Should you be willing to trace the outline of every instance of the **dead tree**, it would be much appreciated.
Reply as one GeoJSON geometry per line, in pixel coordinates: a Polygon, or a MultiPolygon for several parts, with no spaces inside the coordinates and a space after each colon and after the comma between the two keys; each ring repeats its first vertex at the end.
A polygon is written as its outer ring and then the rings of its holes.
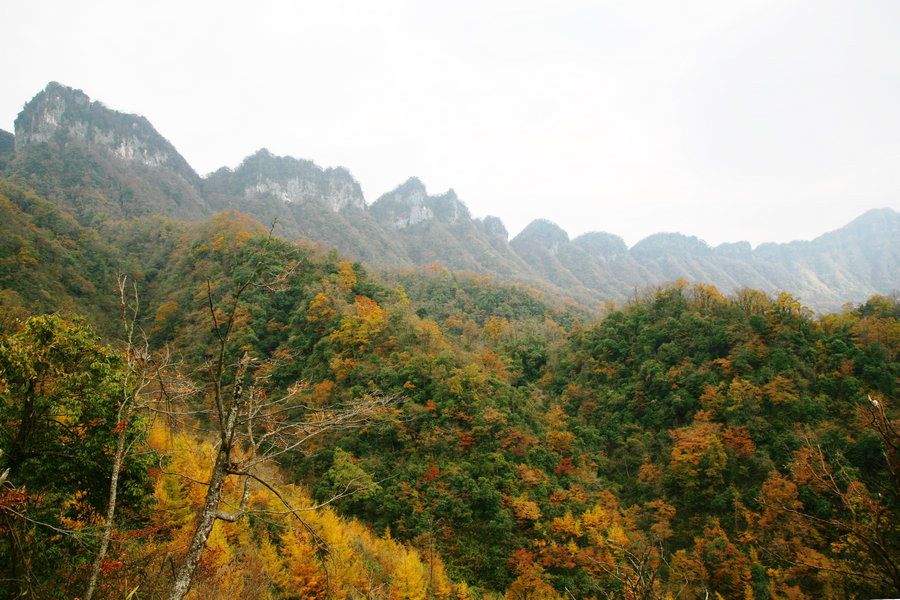
{"type": "Polygon", "coordinates": [[[144,437],[134,429],[151,423],[149,415],[155,412],[158,405],[171,403],[174,394],[187,395],[192,390],[181,381],[176,386],[165,374],[171,365],[167,352],[153,354],[150,350],[146,338],[135,331],[139,313],[139,299],[136,287],[133,283],[133,293],[127,293],[127,276],[120,276],[117,280],[125,346],[123,350],[124,376],[121,385],[121,394],[117,404],[116,425],[116,445],[113,458],[106,511],[100,535],[100,545],[92,565],[84,600],[91,600],[95,594],[100,573],[107,553],[114,528],[119,486],[119,476],[126,458],[135,443],[144,437]]]}

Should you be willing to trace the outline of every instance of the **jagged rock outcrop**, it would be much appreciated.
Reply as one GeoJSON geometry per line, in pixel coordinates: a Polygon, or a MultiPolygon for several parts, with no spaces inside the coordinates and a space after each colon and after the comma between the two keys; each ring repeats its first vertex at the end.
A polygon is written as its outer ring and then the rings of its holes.
{"type": "Polygon", "coordinates": [[[100,147],[118,158],[156,168],[165,168],[179,173],[189,179],[197,180],[197,175],[187,162],[167,140],[157,132],[145,117],[122,113],[106,108],[102,103],[93,101],[81,91],[52,82],[28,103],[15,120],[15,147],[17,151],[28,145],[52,141],[57,134],[63,134],[70,138],[83,141],[89,146],[100,147]]]}
{"type": "Polygon", "coordinates": [[[380,223],[388,225],[396,229],[403,229],[435,218],[424,184],[417,178],[413,177],[401,185],[377,199],[370,208],[370,212],[380,223]]]}
{"type": "Polygon", "coordinates": [[[729,256],[739,258],[746,258],[752,254],[752,247],[748,241],[742,241],[741,242],[723,243],[715,247],[715,251],[718,255],[725,256],[729,256]]]}
{"type": "Polygon", "coordinates": [[[52,82],[25,105],[15,121],[15,129],[13,170],[31,178],[38,192],[66,207],[83,223],[100,218],[119,218],[159,213],[177,218],[194,219],[208,214],[209,210],[198,190],[200,179],[188,163],[163,136],[158,133],[145,117],[113,111],[78,90],[52,82]]]}
{"type": "Polygon", "coordinates": [[[405,246],[410,262],[416,265],[438,263],[452,270],[464,270],[501,276],[508,278],[528,279],[532,272],[528,266],[510,247],[505,228],[500,220],[490,216],[483,221],[472,219],[468,209],[452,189],[439,196],[429,196],[424,184],[414,177],[379,198],[368,208],[374,218],[405,246]]]}
{"type": "Polygon", "coordinates": [[[315,202],[320,203],[336,213],[346,209],[365,210],[366,205],[360,185],[347,170],[341,167],[323,169],[311,161],[273,155],[265,148],[244,159],[235,171],[223,168],[207,177],[205,186],[207,190],[243,198],[248,203],[273,199],[286,203],[306,204],[315,202]]]}
{"type": "Polygon", "coordinates": [[[712,251],[708,245],[695,236],[689,236],[678,233],[657,233],[641,240],[631,248],[631,254],[637,259],[643,262],[660,262],[675,256],[689,255],[696,256],[708,256],[712,251]]]}
{"type": "Polygon", "coordinates": [[[472,221],[467,207],[458,198],[452,189],[440,196],[428,196],[424,185],[418,178],[412,177],[403,184],[378,198],[370,208],[371,213],[378,221],[395,229],[403,229],[435,219],[443,223],[454,224],[472,221]]]}
{"type": "Polygon", "coordinates": [[[203,190],[213,210],[235,209],[250,215],[262,223],[269,224],[277,219],[276,234],[289,239],[305,239],[337,248],[348,257],[372,264],[383,260],[402,265],[409,264],[405,251],[376,221],[368,212],[361,187],[348,170],[341,167],[323,169],[311,161],[273,155],[265,148],[244,159],[236,170],[222,168],[208,176],[203,183],[203,190]]]}
{"type": "Polygon", "coordinates": [[[532,222],[511,241],[511,245],[515,252],[520,256],[534,269],[538,276],[564,288],[572,287],[581,285],[580,277],[569,270],[565,254],[560,258],[560,249],[569,246],[568,234],[561,228],[555,224],[545,219],[540,219],[532,222]]]}
{"type": "Polygon", "coordinates": [[[520,248],[524,251],[532,247],[539,247],[554,255],[558,254],[560,247],[569,243],[569,239],[568,234],[560,227],[551,221],[544,219],[539,219],[531,222],[512,242],[514,247],[518,249],[520,248]]]}
{"type": "Polygon", "coordinates": [[[810,299],[817,306],[822,305],[835,309],[845,302],[861,302],[873,294],[887,294],[900,289],[900,213],[887,208],[870,210],[838,230],[824,234],[809,242],[793,242],[789,244],[760,246],[754,254],[765,254],[770,263],[787,264],[797,280],[795,287],[783,286],[791,292],[796,289],[801,298],[810,299]]]}

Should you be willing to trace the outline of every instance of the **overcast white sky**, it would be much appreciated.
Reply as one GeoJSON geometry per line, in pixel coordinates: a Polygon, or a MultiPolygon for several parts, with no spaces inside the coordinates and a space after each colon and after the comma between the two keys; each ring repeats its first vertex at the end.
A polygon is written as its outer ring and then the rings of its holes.
{"type": "Polygon", "coordinates": [[[0,128],[11,130],[20,108],[52,79],[79,89],[113,109],[145,115],[202,175],[224,166],[232,167],[261,147],[326,166],[346,166],[360,182],[369,203],[415,174],[434,195],[453,187],[475,216],[498,215],[513,236],[535,218],[549,218],[574,237],[590,230],[620,234],[629,245],[658,231],[681,231],[716,245],[724,241],[777,242],[811,238],[842,226],[869,208],[900,206],[900,3],[894,0],[533,2],[529,0],[431,2],[394,0],[364,1],[52,1],[4,2],[0,9],[6,57],[0,94],[0,128]]]}

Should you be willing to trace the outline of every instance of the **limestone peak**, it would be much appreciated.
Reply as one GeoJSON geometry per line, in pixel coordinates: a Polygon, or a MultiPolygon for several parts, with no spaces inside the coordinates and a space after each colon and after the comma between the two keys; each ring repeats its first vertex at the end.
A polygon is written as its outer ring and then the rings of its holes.
{"type": "Polygon", "coordinates": [[[199,178],[187,162],[165,138],[157,132],[147,119],[138,115],[122,113],[108,108],[98,101],[93,101],[82,91],[52,81],[28,102],[15,120],[15,148],[17,152],[28,145],[49,142],[60,136],[79,141],[94,149],[100,149],[120,160],[142,164],[149,167],[170,169],[195,182],[199,178]]]}

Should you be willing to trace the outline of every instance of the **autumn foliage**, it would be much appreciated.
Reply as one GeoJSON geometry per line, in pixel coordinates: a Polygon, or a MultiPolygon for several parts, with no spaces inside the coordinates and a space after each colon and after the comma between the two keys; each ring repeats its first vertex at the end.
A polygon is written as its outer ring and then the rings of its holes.
{"type": "MultiPolygon", "coordinates": [[[[603,316],[529,289],[435,267],[375,275],[323,248],[272,240],[261,261],[259,285],[248,286],[236,309],[231,365],[244,356],[260,365],[258,389],[274,398],[297,392],[291,410],[324,410],[376,392],[401,398],[391,415],[355,431],[327,433],[265,467],[284,499],[263,485],[252,485],[245,519],[216,522],[190,593],[192,598],[480,598],[775,599],[891,597],[900,593],[900,453],[897,392],[900,375],[900,305],[895,298],[877,297],[837,314],[816,317],[794,297],[743,290],[728,298],[709,286],[683,283],[643,292],[627,305],[607,308],[603,316]]],[[[202,224],[121,224],[119,252],[128,265],[145,265],[139,288],[151,347],[179,357],[173,367],[185,381],[200,381],[215,338],[204,304],[226,305],[265,245],[259,226],[232,212],[202,224]]],[[[200,387],[175,418],[160,407],[146,443],[136,435],[127,507],[102,567],[101,597],[155,598],[164,594],[194,529],[215,440],[203,435],[210,392],[200,387]]],[[[106,472],[91,468],[72,480],[33,479],[12,468],[0,494],[0,555],[16,559],[11,579],[30,569],[34,590],[48,597],[79,595],[86,571],[75,540],[36,523],[88,534],[103,505],[97,494],[106,472]],[[41,551],[22,552],[22,540],[40,544],[41,551]]],[[[61,362],[39,384],[60,411],[40,432],[54,452],[70,441],[96,444],[96,456],[106,456],[118,423],[108,421],[109,390],[93,390],[97,416],[82,415],[61,362]]],[[[15,411],[27,370],[46,369],[44,357],[18,354],[27,306],[4,304],[3,432],[17,431],[24,415],[15,411]]],[[[114,381],[117,349],[96,344],[90,346],[108,365],[114,381]]],[[[242,490],[233,481],[225,489],[222,509],[240,506],[242,490]]],[[[68,324],[60,335],[72,343],[89,337],[68,324]]],[[[103,312],[89,316],[101,331],[112,331],[103,312]]]]}

